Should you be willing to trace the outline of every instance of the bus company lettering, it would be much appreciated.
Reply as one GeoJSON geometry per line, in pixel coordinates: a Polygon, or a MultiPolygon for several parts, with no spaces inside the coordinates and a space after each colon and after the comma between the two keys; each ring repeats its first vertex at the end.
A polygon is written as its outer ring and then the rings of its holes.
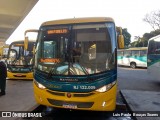
{"type": "Polygon", "coordinates": [[[73,89],[92,89],[92,90],[97,88],[94,86],[73,86],[73,89]]]}
{"type": "Polygon", "coordinates": [[[55,59],[40,59],[40,62],[46,62],[55,63],[59,63],[60,61],[60,59],[53,58],[55,59]]]}
{"type": "Polygon", "coordinates": [[[60,78],[60,81],[71,82],[73,82],[71,81],[75,82],[79,80],[75,78],[64,78],[66,79],[60,78]]]}
{"type": "Polygon", "coordinates": [[[52,88],[61,89],[63,87],[58,85],[49,84],[48,87],[52,88]]]}

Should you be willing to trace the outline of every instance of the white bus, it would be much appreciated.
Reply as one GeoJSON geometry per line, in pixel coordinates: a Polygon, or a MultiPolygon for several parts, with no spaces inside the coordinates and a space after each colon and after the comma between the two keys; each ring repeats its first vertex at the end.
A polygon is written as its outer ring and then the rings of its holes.
{"type": "Polygon", "coordinates": [[[149,74],[153,76],[156,80],[160,80],[160,35],[153,37],[150,39],[149,40],[148,45],[148,49],[147,60],[148,58],[147,63],[148,68],[147,70],[149,74]]]}
{"type": "Polygon", "coordinates": [[[117,57],[118,66],[119,65],[126,66],[130,66],[131,68],[142,67],[147,67],[147,47],[138,47],[136,48],[132,48],[120,50],[118,50],[117,57]]]}

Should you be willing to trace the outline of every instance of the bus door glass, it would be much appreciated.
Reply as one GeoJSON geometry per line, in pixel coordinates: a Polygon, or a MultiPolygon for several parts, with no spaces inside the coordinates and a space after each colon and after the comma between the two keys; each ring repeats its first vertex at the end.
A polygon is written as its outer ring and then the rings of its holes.
{"type": "Polygon", "coordinates": [[[143,66],[147,67],[146,63],[147,65],[147,50],[140,50],[140,59],[142,62],[142,66],[143,66]]]}
{"type": "Polygon", "coordinates": [[[33,61],[34,53],[33,49],[35,45],[35,42],[31,42],[31,40],[28,44],[28,46],[27,50],[24,50],[24,56],[25,64],[28,65],[33,65],[33,61]]]}
{"type": "Polygon", "coordinates": [[[118,63],[119,65],[123,65],[123,57],[124,51],[118,51],[117,53],[117,57],[118,63]]]}
{"type": "Polygon", "coordinates": [[[148,53],[147,60],[148,58],[147,62],[148,72],[151,73],[151,74],[154,78],[159,80],[160,66],[160,41],[156,40],[158,41],[154,40],[150,40],[149,43],[148,49],[148,53]]]}
{"type": "MultiPolygon", "coordinates": [[[[147,55],[148,59],[149,62],[148,63],[149,66],[159,61],[155,61],[160,59],[160,41],[156,41],[152,40],[149,42],[148,53],[148,57],[147,55]]],[[[158,65],[157,63],[156,66],[159,67],[160,67],[160,60],[158,65]]]]}
{"type": "Polygon", "coordinates": [[[132,50],[132,52],[131,50],[132,54],[130,58],[130,63],[133,62],[135,62],[137,66],[141,65],[140,58],[140,51],[138,50],[132,50]]]}
{"type": "Polygon", "coordinates": [[[123,63],[126,65],[130,66],[130,62],[131,52],[130,50],[126,50],[125,52],[124,50],[124,56],[123,63]]]}
{"type": "Polygon", "coordinates": [[[13,43],[9,50],[9,59],[8,64],[15,65],[23,65],[24,61],[23,56],[24,58],[23,51],[24,53],[24,48],[23,44],[19,44],[15,43],[14,45],[13,43]],[[13,52],[14,54],[14,60],[13,57],[13,52]]]}
{"type": "MultiPolygon", "coordinates": [[[[114,60],[114,54],[112,54],[112,46],[113,48],[111,41],[112,35],[112,31],[109,32],[106,25],[104,24],[92,24],[88,25],[77,25],[73,27],[75,35],[74,43],[73,46],[75,63],[82,67],[86,72],[87,74],[91,74],[103,72],[107,70],[113,69],[115,66],[114,60]],[[111,35],[110,33],[111,32],[111,35]]],[[[110,27],[112,26],[113,29],[112,23],[110,26],[108,25],[110,27]]]]}

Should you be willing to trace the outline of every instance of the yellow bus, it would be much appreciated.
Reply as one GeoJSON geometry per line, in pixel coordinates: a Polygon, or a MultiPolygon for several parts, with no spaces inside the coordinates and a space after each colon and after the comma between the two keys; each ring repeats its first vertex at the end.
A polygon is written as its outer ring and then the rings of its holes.
{"type": "Polygon", "coordinates": [[[95,18],[78,18],[58,20],[44,22],[40,27],[36,44],[35,54],[35,58],[34,81],[33,80],[34,88],[34,93],[37,103],[43,105],[57,108],[61,108],[82,110],[105,111],[111,111],[115,110],[116,104],[117,80],[117,60],[116,56],[117,50],[117,46],[123,49],[124,45],[124,41],[121,29],[117,29],[119,31],[119,35],[117,36],[116,32],[116,27],[113,19],[108,17],[99,17],[95,18]]]}
{"type": "Polygon", "coordinates": [[[24,48],[24,40],[18,40],[20,41],[15,41],[10,44],[8,52],[7,61],[7,79],[26,79],[33,80],[33,49],[35,45],[35,41],[30,41],[28,44],[28,48],[26,51],[24,48]]]}
{"type": "Polygon", "coordinates": [[[9,46],[10,45],[3,45],[5,46],[1,46],[0,49],[0,57],[1,61],[4,61],[4,63],[7,57],[9,46]]]}

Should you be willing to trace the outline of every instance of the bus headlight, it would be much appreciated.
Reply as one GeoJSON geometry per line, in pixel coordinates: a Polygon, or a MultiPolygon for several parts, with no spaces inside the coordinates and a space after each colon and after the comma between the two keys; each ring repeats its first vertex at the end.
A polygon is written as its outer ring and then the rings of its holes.
{"type": "Polygon", "coordinates": [[[116,84],[116,81],[113,82],[100,88],[95,91],[99,92],[105,92],[109,90],[112,86],[116,84]]]}
{"type": "Polygon", "coordinates": [[[8,72],[12,72],[11,71],[8,67],[7,70],[8,72]]]}
{"type": "Polygon", "coordinates": [[[40,83],[34,80],[35,85],[39,88],[41,89],[45,89],[46,87],[40,83]]]}

